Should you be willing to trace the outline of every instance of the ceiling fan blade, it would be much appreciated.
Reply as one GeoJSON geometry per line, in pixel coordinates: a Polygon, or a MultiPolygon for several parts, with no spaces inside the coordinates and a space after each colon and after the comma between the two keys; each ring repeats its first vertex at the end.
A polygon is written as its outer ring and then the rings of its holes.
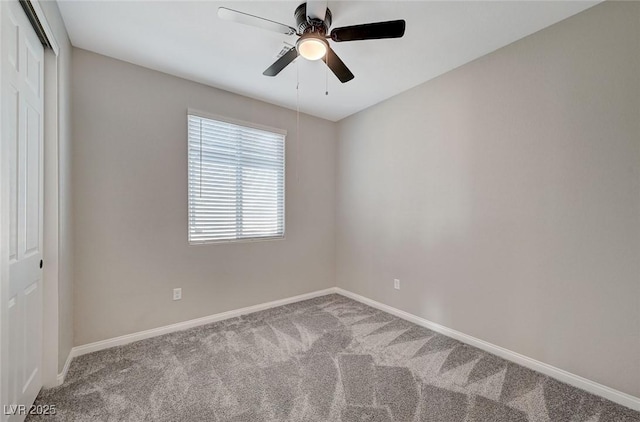
{"type": "Polygon", "coordinates": [[[294,28],[283,24],[259,17],[234,10],[223,7],[218,7],[218,16],[222,19],[234,22],[248,25],[288,35],[296,34],[297,32],[294,28]]]}
{"type": "Polygon", "coordinates": [[[405,31],[406,23],[404,20],[396,20],[392,21],[380,22],[336,28],[332,30],[330,35],[333,41],[337,42],[363,40],[393,38],[399,38],[403,36],[405,31]]]}
{"type": "Polygon", "coordinates": [[[317,19],[324,21],[326,17],[327,4],[327,0],[308,0],[306,3],[306,14],[308,20],[317,19]]]}
{"type": "Polygon", "coordinates": [[[268,68],[263,72],[263,75],[272,77],[278,74],[288,65],[297,58],[298,54],[297,48],[293,47],[286,53],[277,60],[268,68]]]}
{"type": "Polygon", "coordinates": [[[327,54],[323,58],[323,60],[331,70],[342,83],[348,82],[354,78],[354,76],[344,63],[331,48],[328,48],[327,54]]]}

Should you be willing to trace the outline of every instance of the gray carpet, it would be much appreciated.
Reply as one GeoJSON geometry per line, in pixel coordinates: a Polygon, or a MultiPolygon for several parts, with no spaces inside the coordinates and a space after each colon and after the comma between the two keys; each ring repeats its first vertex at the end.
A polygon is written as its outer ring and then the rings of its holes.
{"type": "Polygon", "coordinates": [[[302,421],[387,422],[391,421],[444,422],[504,421],[511,422],[640,421],[640,414],[459,342],[338,295],[329,295],[78,357],[73,362],[63,386],[41,392],[36,404],[56,404],[59,414],[41,419],[71,421],[302,421]]]}

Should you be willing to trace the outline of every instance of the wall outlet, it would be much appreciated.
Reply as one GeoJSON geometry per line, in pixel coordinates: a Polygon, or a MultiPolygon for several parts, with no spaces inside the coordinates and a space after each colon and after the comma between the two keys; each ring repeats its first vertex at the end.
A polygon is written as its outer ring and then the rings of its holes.
{"type": "Polygon", "coordinates": [[[181,300],[182,294],[181,288],[177,288],[173,289],[173,300],[181,300]]]}
{"type": "Polygon", "coordinates": [[[394,281],[394,289],[399,290],[400,288],[400,281],[401,280],[397,279],[392,280],[394,281]]]}

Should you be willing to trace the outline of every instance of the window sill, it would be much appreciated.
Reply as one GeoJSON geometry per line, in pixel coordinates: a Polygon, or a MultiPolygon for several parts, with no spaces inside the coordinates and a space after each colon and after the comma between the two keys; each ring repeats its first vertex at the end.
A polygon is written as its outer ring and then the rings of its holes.
{"type": "Polygon", "coordinates": [[[256,238],[238,239],[220,240],[198,241],[188,241],[188,246],[192,247],[195,246],[218,245],[224,244],[247,243],[258,243],[263,242],[284,240],[287,238],[283,235],[284,236],[262,237],[256,238]]]}

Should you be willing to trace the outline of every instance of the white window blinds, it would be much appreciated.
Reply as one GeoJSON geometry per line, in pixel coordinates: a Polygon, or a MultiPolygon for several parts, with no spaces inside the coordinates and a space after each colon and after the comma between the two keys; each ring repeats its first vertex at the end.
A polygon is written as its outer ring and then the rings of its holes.
{"type": "Polygon", "coordinates": [[[284,181],[285,175],[284,160],[285,134],[198,116],[190,112],[188,116],[188,174],[189,242],[193,244],[226,241],[265,238],[280,238],[284,236],[284,181]]]}

